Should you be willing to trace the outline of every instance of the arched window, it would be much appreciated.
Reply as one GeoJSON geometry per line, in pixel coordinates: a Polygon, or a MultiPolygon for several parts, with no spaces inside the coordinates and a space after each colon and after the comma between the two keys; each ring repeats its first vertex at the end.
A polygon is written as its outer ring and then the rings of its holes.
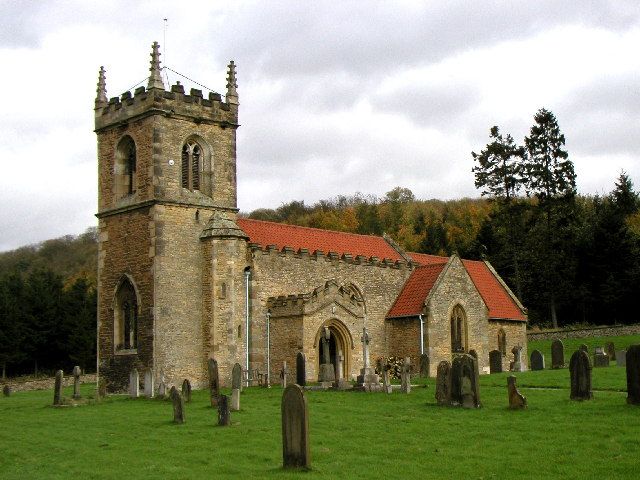
{"type": "Polygon", "coordinates": [[[118,288],[116,295],[114,310],[114,337],[116,350],[133,350],[137,348],[137,343],[138,307],[136,294],[133,286],[128,279],[124,279],[118,288]]]}
{"type": "Polygon", "coordinates": [[[191,190],[200,190],[200,176],[202,168],[202,149],[199,144],[193,141],[185,143],[182,150],[182,179],[181,177],[182,187],[191,190]]]}
{"type": "Polygon", "coordinates": [[[453,310],[450,321],[451,325],[451,349],[452,353],[461,353],[466,351],[466,316],[464,310],[460,305],[456,305],[453,310]]]}
{"type": "Polygon", "coordinates": [[[117,198],[119,198],[135,193],[137,180],[136,175],[137,166],[136,149],[134,141],[130,136],[125,136],[119,141],[116,151],[116,156],[114,168],[115,193],[117,198]]]}
{"type": "Polygon", "coordinates": [[[505,329],[500,328],[498,332],[498,346],[497,350],[501,352],[503,356],[505,356],[507,352],[506,341],[506,334],[504,330],[505,329]]]}

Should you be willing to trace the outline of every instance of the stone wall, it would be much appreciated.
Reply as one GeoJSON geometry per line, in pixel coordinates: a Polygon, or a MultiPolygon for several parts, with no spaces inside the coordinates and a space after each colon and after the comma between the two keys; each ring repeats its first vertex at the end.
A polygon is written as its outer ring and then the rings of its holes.
{"type": "MultiPolygon", "coordinates": [[[[512,352],[513,347],[517,345],[522,346],[521,357],[523,359],[522,366],[526,369],[528,353],[526,330],[526,323],[520,321],[490,320],[488,327],[488,345],[489,351],[498,350],[498,330],[503,329],[506,336],[506,353],[502,358],[502,371],[508,371],[510,364],[514,359],[512,352]]],[[[489,357],[487,352],[487,363],[489,357]]]]}
{"type": "MultiPolygon", "coordinates": [[[[0,381],[0,390],[6,384],[10,385],[13,392],[22,391],[47,390],[53,390],[55,383],[55,377],[46,377],[48,378],[26,379],[17,379],[2,381],[0,381]]],[[[97,379],[96,374],[88,374],[80,376],[81,383],[96,383],[97,379]]],[[[65,375],[63,381],[63,387],[73,386],[74,382],[74,377],[71,375],[65,375]]]]}
{"type": "Polygon", "coordinates": [[[538,331],[530,331],[526,333],[528,341],[539,340],[549,340],[571,338],[596,337],[635,335],[640,335],[640,324],[633,324],[635,325],[597,326],[587,328],[569,329],[553,329],[538,331]]]}
{"type": "MultiPolygon", "coordinates": [[[[406,317],[402,318],[387,319],[387,330],[389,333],[389,355],[395,356],[403,358],[409,356],[411,359],[411,363],[414,367],[414,371],[418,371],[419,367],[420,349],[420,324],[419,317],[406,317]]],[[[425,354],[427,351],[426,320],[425,322],[424,338],[425,354]]]]}

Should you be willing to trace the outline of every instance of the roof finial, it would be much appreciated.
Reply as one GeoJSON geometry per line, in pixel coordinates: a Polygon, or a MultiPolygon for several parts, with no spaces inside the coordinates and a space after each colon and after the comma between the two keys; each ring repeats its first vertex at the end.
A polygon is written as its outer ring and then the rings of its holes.
{"type": "Polygon", "coordinates": [[[160,61],[159,45],[157,41],[152,44],[151,63],[150,69],[151,75],[150,73],[147,89],[157,88],[164,90],[164,86],[163,81],[161,76],[160,61]]]}
{"type": "Polygon", "coordinates": [[[229,104],[233,104],[237,105],[239,104],[238,100],[236,76],[235,65],[233,60],[231,60],[228,66],[227,87],[226,102],[229,104]]]}
{"type": "Polygon", "coordinates": [[[97,95],[95,101],[95,108],[98,108],[106,106],[108,101],[106,93],[106,81],[105,70],[103,66],[101,66],[99,72],[99,76],[97,86],[97,95]]]}

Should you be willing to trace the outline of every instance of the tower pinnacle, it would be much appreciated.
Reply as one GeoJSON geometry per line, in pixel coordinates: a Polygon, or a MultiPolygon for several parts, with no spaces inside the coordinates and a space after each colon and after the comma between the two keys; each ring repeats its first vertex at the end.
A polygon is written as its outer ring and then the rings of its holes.
{"type": "Polygon", "coordinates": [[[106,93],[106,81],[105,70],[103,66],[101,66],[99,72],[99,76],[97,86],[97,95],[95,101],[95,108],[98,108],[106,106],[108,101],[106,93]]]}
{"type": "Polygon", "coordinates": [[[235,65],[233,60],[231,60],[228,66],[227,87],[226,101],[228,104],[232,104],[239,105],[238,99],[237,88],[235,65]]]}
{"type": "Polygon", "coordinates": [[[160,70],[160,60],[159,45],[157,41],[152,44],[151,63],[150,69],[151,75],[150,73],[147,89],[157,88],[164,90],[164,86],[160,70]]]}

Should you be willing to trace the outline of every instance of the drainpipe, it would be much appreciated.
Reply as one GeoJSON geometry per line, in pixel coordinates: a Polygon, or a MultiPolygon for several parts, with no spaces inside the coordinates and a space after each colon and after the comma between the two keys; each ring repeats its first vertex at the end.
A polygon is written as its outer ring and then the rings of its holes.
{"type": "Polygon", "coordinates": [[[249,287],[250,275],[251,273],[249,269],[246,269],[244,273],[245,275],[245,363],[246,373],[246,386],[249,387],[249,324],[250,320],[249,303],[249,287]]]}
{"type": "Polygon", "coordinates": [[[424,353],[424,319],[423,314],[419,314],[420,328],[420,354],[423,355],[424,353]]]}
{"type": "Polygon", "coordinates": [[[267,388],[270,388],[270,318],[271,314],[269,310],[267,310],[266,317],[266,322],[267,344],[267,369],[266,376],[267,374],[266,383],[267,388]]]}

